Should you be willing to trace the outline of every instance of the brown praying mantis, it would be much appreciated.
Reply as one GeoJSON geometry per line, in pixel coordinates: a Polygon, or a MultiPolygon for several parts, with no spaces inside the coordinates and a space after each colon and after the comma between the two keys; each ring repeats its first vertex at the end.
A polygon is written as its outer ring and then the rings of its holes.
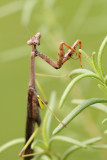
{"type": "MultiPolygon", "coordinates": [[[[59,46],[59,50],[58,54],[57,63],[56,63],[48,57],[42,53],[38,51],[36,46],[39,45],[40,45],[40,39],[41,35],[42,34],[38,33],[30,39],[27,43],[27,44],[32,46],[31,56],[30,63],[30,76],[28,93],[27,112],[26,130],[26,136],[25,145],[21,151],[19,155],[20,157],[24,157],[24,159],[25,160],[30,160],[32,157],[33,149],[32,151],[31,146],[33,139],[34,135],[37,134],[38,130],[37,128],[34,132],[35,123],[37,123],[39,129],[41,122],[41,120],[39,112],[39,108],[42,108],[42,104],[46,104],[40,98],[37,91],[35,80],[35,59],[38,55],[40,57],[50,65],[54,68],[56,69],[60,69],[65,62],[71,58],[74,53],[78,56],[78,59],[80,59],[80,66],[81,64],[81,52],[77,53],[75,49],[76,49],[77,45],[79,45],[79,49],[81,49],[81,42],[82,41],[78,40],[74,43],[72,47],[71,47],[67,44],[65,42],[61,42],[59,46]],[[70,49],[64,55],[64,46],[65,46],[70,49]],[[25,156],[21,155],[25,152],[25,156]],[[26,156],[26,155],[31,155],[30,157],[26,156]]],[[[64,125],[56,116],[53,112],[49,109],[53,115],[58,121],[60,123],[63,125],[64,125]]]]}

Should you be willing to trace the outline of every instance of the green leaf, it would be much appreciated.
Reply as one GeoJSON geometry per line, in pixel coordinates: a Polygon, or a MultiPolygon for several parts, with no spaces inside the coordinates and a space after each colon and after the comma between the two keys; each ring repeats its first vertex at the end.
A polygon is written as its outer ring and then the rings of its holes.
{"type": "Polygon", "coordinates": [[[101,89],[106,95],[107,93],[107,87],[100,84],[98,84],[99,89],[101,89]]]}
{"type": "Polygon", "coordinates": [[[105,74],[103,70],[102,63],[102,59],[103,51],[106,45],[107,41],[107,36],[106,36],[101,45],[99,49],[98,56],[98,66],[102,76],[105,77],[105,74]]]}
{"type": "Polygon", "coordinates": [[[107,149],[107,144],[101,144],[97,145],[92,145],[89,147],[96,149],[107,149]]]}
{"type": "Polygon", "coordinates": [[[83,144],[88,145],[92,145],[90,144],[96,143],[102,140],[102,137],[94,137],[96,138],[89,139],[84,141],[83,144]]]}
{"type": "Polygon", "coordinates": [[[100,75],[98,67],[96,61],[96,53],[94,51],[92,54],[92,58],[94,67],[94,71],[95,71],[97,75],[100,75]]]}
{"type": "Polygon", "coordinates": [[[0,147],[0,153],[13,146],[18,144],[26,142],[25,141],[25,139],[23,138],[18,138],[20,139],[15,139],[11,141],[10,141],[5,144],[1,146],[0,147]]]}
{"type": "MultiPolygon", "coordinates": [[[[63,155],[61,160],[66,160],[70,154],[77,150],[81,149],[81,147],[75,145],[73,146],[68,149],[67,150],[63,155]]],[[[88,145],[95,143],[101,140],[103,138],[99,137],[95,137],[97,138],[93,138],[82,142],[83,144],[88,145]]]]}
{"type": "Polygon", "coordinates": [[[86,73],[91,74],[95,74],[93,72],[87,69],[83,69],[77,68],[79,69],[75,69],[69,73],[69,77],[73,78],[71,77],[74,76],[78,74],[86,74],[84,73],[88,74],[86,73]]]}
{"type": "MultiPolygon", "coordinates": [[[[47,108],[47,111],[43,120],[43,138],[45,142],[45,143],[48,147],[48,140],[50,136],[51,132],[51,126],[52,118],[52,114],[47,108]]],[[[50,99],[49,106],[53,111],[53,109],[55,104],[56,98],[56,92],[52,92],[50,99]]]]}
{"type": "Polygon", "coordinates": [[[92,72],[93,73],[88,73],[80,75],[75,78],[69,83],[64,92],[60,100],[59,107],[60,109],[62,107],[66,99],[74,86],[78,81],[84,78],[89,77],[95,78],[98,82],[103,83],[101,79],[94,73],[92,72]]]}
{"type": "Polygon", "coordinates": [[[86,146],[79,141],[65,136],[56,136],[52,137],[49,141],[50,143],[50,146],[52,142],[56,140],[59,141],[70,143],[77,145],[77,146],[86,147],[86,146]]]}
{"type": "MultiPolygon", "coordinates": [[[[94,104],[89,107],[91,107],[95,109],[97,109],[105,113],[107,113],[107,106],[103,104],[99,103],[95,104],[94,104]]],[[[73,99],[71,102],[71,103],[78,104],[78,105],[83,103],[88,100],[77,99],[73,99]]]]}
{"type": "MultiPolygon", "coordinates": [[[[74,109],[70,112],[72,113],[70,113],[66,116],[62,122],[66,125],[72,120],[81,112],[86,108],[93,104],[98,103],[107,103],[107,99],[97,98],[93,98],[88,100],[87,100],[82,104],[78,106],[74,109]]],[[[54,129],[53,134],[56,134],[61,131],[61,130],[65,127],[60,124],[54,129]]]]}

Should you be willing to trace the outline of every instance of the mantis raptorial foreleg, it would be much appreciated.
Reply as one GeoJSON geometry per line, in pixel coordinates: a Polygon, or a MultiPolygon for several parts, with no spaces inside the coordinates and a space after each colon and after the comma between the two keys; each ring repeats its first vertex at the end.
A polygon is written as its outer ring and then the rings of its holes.
{"type": "Polygon", "coordinates": [[[81,49],[81,41],[79,40],[77,40],[72,47],[68,46],[66,43],[62,42],[61,42],[59,46],[59,50],[58,54],[57,63],[56,63],[48,57],[42,53],[37,51],[36,49],[36,55],[40,57],[44,60],[54,68],[56,69],[60,69],[65,62],[70,59],[73,54],[75,53],[78,57],[79,59],[80,57],[80,65],[81,63],[81,53],[79,52],[80,53],[76,53],[75,49],[78,44],[79,44],[79,49],[81,49]],[[64,45],[68,48],[70,48],[66,54],[64,54],[64,49],[63,45],[64,45]]]}
{"type": "MultiPolygon", "coordinates": [[[[54,68],[56,69],[60,69],[65,62],[71,58],[74,53],[77,55],[80,60],[80,65],[81,63],[81,55],[80,51],[78,54],[75,50],[77,46],[78,45],[79,45],[79,49],[81,49],[81,42],[82,41],[78,40],[73,44],[73,46],[71,47],[67,44],[64,42],[60,42],[59,46],[59,50],[57,59],[57,63],[56,63],[48,57],[42,53],[38,51],[37,52],[37,48],[35,48],[35,52],[36,56],[39,56],[40,57],[50,65],[54,68]],[[68,48],[70,49],[68,50],[67,53],[64,54],[64,45],[68,48]]],[[[36,44],[40,45],[40,40],[41,34],[39,33],[38,32],[35,36],[30,39],[27,43],[29,45],[36,44]]]]}

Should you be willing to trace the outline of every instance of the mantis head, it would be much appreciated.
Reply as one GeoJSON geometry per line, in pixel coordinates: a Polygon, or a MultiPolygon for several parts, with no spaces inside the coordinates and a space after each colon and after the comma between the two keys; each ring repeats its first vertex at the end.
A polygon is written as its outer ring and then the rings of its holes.
{"type": "Polygon", "coordinates": [[[29,40],[27,42],[28,45],[40,45],[40,39],[41,35],[39,31],[36,35],[35,35],[29,40]]]}

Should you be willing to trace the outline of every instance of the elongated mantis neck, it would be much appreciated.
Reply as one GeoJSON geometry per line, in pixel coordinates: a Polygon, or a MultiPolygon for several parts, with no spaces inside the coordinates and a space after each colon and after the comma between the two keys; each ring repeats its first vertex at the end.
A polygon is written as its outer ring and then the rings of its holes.
{"type": "Polygon", "coordinates": [[[36,89],[35,82],[35,55],[36,57],[35,52],[35,45],[32,45],[31,57],[30,62],[30,74],[29,87],[30,88],[36,89]]]}

